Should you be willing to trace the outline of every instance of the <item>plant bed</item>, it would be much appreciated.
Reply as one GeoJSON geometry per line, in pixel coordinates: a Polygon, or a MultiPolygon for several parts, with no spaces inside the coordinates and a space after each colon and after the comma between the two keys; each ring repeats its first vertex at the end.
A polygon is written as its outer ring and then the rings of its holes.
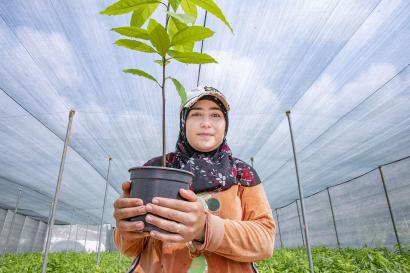
{"type": "MultiPolygon", "coordinates": [[[[358,249],[346,248],[340,250],[326,247],[316,247],[312,249],[312,253],[315,272],[330,272],[334,273],[345,272],[398,272],[396,273],[410,272],[410,250],[404,250],[402,254],[399,254],[398,251],[392,251],[387,249],[359,248],[358,249]]],[[[309,272],[309,265],[305,247],[296,248],[275,250],[272,257],[268,260],[256,263],[260,272],[294,272],[296,273],[309,272]]]]}
{"type": "MultiPolygon", "coordinates": [[[[341,250],[324,247],[316,247],[312,249],[315,268],[315,273],[372,272],[384,272],[399,273],[410,272],[410,250],[404,250],[402,254],[386,249],[378,249],[364,248],[356,249],[346,248],[341,250]]],[[[125,272],[131,262],[130,258],[122,256],[120,265],[118,265],[119,252],[106,252],[102,254],[101,267],[96,267],[96,253],[67,252],[67,254],[63,253],[51,253],[49,257],[49,264],[47,272],[63,273],[110,273],[125,272]]],[[[304,248],[293,248],[276,250],[271,258],[257,263],[257,267],[260,273],[276,272],[281,273],[286,272],[298,273],[309,272],[309,267],[306,253],[304,248]]],[[[22,273],[41,272],[42,258],[40,253],[28,253],[24,254],[9,254],[0,257],[0,273],[13,273],[17,272],[22,273]]]]}

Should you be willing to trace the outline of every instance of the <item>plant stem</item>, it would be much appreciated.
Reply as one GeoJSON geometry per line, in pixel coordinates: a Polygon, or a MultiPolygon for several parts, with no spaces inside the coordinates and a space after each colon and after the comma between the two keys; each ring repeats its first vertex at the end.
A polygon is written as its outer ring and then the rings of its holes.
{"type": "Polygon", "coordinates": [[[162,162],[162,166],[165,167],[166,167],[166,119],[165,121],[166,116],[165,114],[166,108],[165,99],[166,101],[165,94],[165,57],[162,58],[163,62],[162,69],[163,74],[162,81],[162,87],[161,85],[162,91],[162,135],[163,141],[162,162]]]}
{"type": "MultiPolygon", "coordinates": [[[[162,91],[162,136],[163,140],[162,147],[163,145],[162,154],[162,167],[166,167],[166,101],[165,92],[166,72],[165,68],[166,64],[166,56],[162,56],[162,83],[161,87],[162,91]]],[[[166,18],[165,29],[167,32],[167,28],[169,19],[169,15],[167,13],[166,18]]],[[[168,3],[167,7],[167,11],[169,11],[170,4],[168,3]]]]}

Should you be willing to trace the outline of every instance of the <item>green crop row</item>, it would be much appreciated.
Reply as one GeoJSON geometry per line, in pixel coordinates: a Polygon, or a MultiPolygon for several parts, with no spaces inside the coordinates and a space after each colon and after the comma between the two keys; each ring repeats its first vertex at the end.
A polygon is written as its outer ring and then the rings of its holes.
{"type": "MultiPolygon", "coordinates": [[[[410,250],[403,250],[400,255],[398,251],[391,251],[387,249],[381,249],[363,248],[357,249],[345,248],[340,250],[326,247],[316,247],[312,249],[312,255],[314,267],[314,272],[328,273],[351,272],[364,272],[403,273],[410,272],[410,250]]],[[[310,272],[306,249],[302,248],[284,249],[276,250],[271,259],[257,263],[257,266],[260,272],[268,272],[299,273],[310,272]]]]}
{"type": "MultiPolygon", "coordinates": [[[[66,252],[58,252],[49,254],[47,270],[47,273],[112,273],[125,272],[128,267],[131,263],[131,259],[123,256],[120,257],[118,252],[105,252],[101,254],[100,266],[96,267],[96,253],[66,252]]],[[[26,273],[41,272],[42,266],[42,258],[41,253],[26,253],[24,254],[8,254],[0,257],[0,273],[26,273]]]]}
{"type": "MultiPolygon", "coordinates": [[[[345,248],[340,250],[323,247],[313,248],[312,253],[314,265],[314,271],[326,273],[335,272],[368,272],[399,273],[410,272],[410,250],[405,250],[400,253],[397,251],[391,251],[387,249],[372,249],[368,248],[356,249],[345,248]]],[[[100,267],[96,267],[96,253],[91,253],[66,252],[68,253],[50,253],[47,272],[64,273],[124,273],[131,262],[129,258],[119,256],[118,252],[107,252],[102,254],[100,267]]],[[[292,249],[287,249],[275,250],[274,254],[271,259],[256,263],[260,273],[274,272],[278,272],[282,273],[287,272],[298,273],[309,272],[309,266],[307,256],[304,248],[296,248],[292,249]]],[[[37,253],[27,253],[25,254],[9,254],[0,256],[0,273],[24,273],[41,272],[42,260],[41,254],[37,253]]]]}

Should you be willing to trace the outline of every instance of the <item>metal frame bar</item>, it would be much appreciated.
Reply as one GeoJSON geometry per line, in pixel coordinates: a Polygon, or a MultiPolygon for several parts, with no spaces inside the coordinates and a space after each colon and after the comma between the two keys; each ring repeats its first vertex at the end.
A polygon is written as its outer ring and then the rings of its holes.
{"type": "Polygon", "coordinates": [[[303,230],[302,223],[300,218],[301,218],[300,216],[298,203],[298,199],[295,200],[297,211],[298,217],[300,229],[302,242],[302,244],[305,248],[305,239],[303,234],[303,230]]]}
{"type": "Polygon", "coordinates": [[[101,257],[100,252],[101,248],[102,230],[104,216],[107,193],[109,181],[109,177],[111,165],[111,161],[112,159],[113,158],[109,157],[108,162],[108,167],[106,179],[106,185],[104,195],[102,211],[100,224],[99,231],[98,249],[97,254],[96,265],[99,266],[101,257]]]}
{"type": "Polygon", "coordinates": [[[280,224],[279,217],[277,211],[277,209],[275,209],[276,215],[277,223],[279,234],[280,241],[281,245],[281,248],[283,248],[282,235],[281,236],[280,224]]]}
{"type": "Polygon", "coordinates": [[[43,258],[42,273],[46,273],[47,266],[48,260],[48,255],[51,242],[52,233],[54,225],[55,219],[55,213],[58,200],[58,196],[60,191],[62,178],[63,177],[65,158],[66,160],[67,148],[71,131],[72,122],[75,112],[74,110],[69,110],[69,118],[68,125],[64,142],[64,146],[60,164],[59,172],[54,196],[53,200],[51,218],[50,223],[47,228],[46,244],[44,256],[43,258]]]}
{"type": "MultiPolygon", "coordinates": [[[[48,229],[49,228],[51,221],[51,217],[53,205],[54,202],[52,200],[50,203],[49,217],[48,215],[47,227],[46,227],[48,231],[48,229]]],[[[46,248],[47,241],[48,235],[47,231],[46,233],[45,236],[42,250],[42,254],[44,255],[46,248]]]]}
{"type": "Polygon", "coordinates": [[[84,244],[85,252],[87,252],[86,244],[87,242],[88,229],[89,221],[89,214],[87,217],[86,230],[84,244]]]}
{"type": "MultiPolygon", "coordinates": [[[[200,86],[199,85],[201,70],[201,64],[199,64],[198,70],[198,74],[197,79],[196,86],[200,86]]],[[[207,16],[207,12],[205,9],[205,13],[203,25],[205,28],[206,24],[207,16]]],[[[201,53],[203,52],[204,40],[202,40],[201,43],[201,47],[200,51],[201,53]]]]}
{"type": "Polygon", "coordinates": [[[334,227],[336,238],[338,248],[340,249],[340,243],[338,234],[337,229],[335,218],[333,207],[333,206],[330,193],[329,188],[329,186],[327,189],[328,197],[330,205],[330,206],[332,217],[334,227]]]}
{"type": "Polygon", "coordinates": [[[0,207],[0,210],[4,210],[5,212],[5,217],[3,222],[1,223],[0,224],[0,235],[2,234],[5,224],[7,216],[7,214],[8,210],[6,209],[1,209],[0,207]]]}
{"type": "Polygon", "coordinates": [[[74,252],[76,251],[77,242],[78,236],[78,224],[76,224],[76,228],[75,239],[74,252]]]}
{"type": "Polygon", "coordinates": [[[306,241],[306,247],[309,263],[310,268],[310,272],[312,273],[314,272],[313,267],[313,263],[310,245],[309,241],[308,226],[305,214],[304,205],[304,200],[301,183],[300,182],[296,153],[292,127],[290,113],[291,115],[291,111],[287,111],[286,114],[288,120],[290,135],[291,140],[295,167],[297,181],[298,185],[299,197],[301,204],[302,217],[303,221],[305,237],[306,241]]]}
{"type": "Polygon", "coordinates": [[[73,209],[71,216],[71,218],[69,224],[69,230],[67,242],[67,247],[65,253],[66,251],[66,254],[69,249],[71,234],[73,219],[74,219],[75,209],[73,209]]]}
{"type": "Polygon", "coordinates": [[[385,183],[384,175],[383,174],[382,167],[380,166],[378,167],[381,178],[386,199],[388,206],[389,211],[393,227],[396,239],[399,249],[400,252],[402,252],[401,244],[399,238],[397,230],[393,213],[389,197],[387,189],[385,183]]]}
{"type": "MultiPolygon", "coordinates": [[[[7,234],[6,241],[4,249],[4,253],[6,253],[8,248],[9,241],[11,232],[12,232],[16,215],[18,210],[18,208],[22,193],[22,189],[20,188],[19,187],[18,191],[16,203],[12,218],[10,226],[7,234]]],[[[7,218],[7,213],[6,216],[7,218]]]]}
{"type": "Polygon", "coordinates": [[[20,242],[20,240],[22,236],[23,232],[25,232],[25,227],[28,216],[25,216],[23,215],[24,218],[22,226],[20,232],[18,241],[16,247],[16,253],[21,253],[23,252],[19,252],[20,242]]]}
{"type": "Polygon", "coordinates": [[[36,221],[37,223],[37,227],[36,231],[31,247],[31,252],[35,252],[34,251],[35,244],[39,235],[40,225],[40,221],[36,221]]]}

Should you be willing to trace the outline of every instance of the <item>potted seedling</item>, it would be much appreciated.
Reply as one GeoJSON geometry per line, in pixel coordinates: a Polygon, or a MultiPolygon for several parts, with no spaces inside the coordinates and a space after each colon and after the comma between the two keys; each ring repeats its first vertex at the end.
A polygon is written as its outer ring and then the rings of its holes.
{"type": "MultiPolygon", "coordinates": [[[[133,68],[124,69],[123,72],[128,73],[154,81],[162,92],[162,167],[134,167],[129,170],[131,179],[131,196],[141,198],[145,204],[151,201],[154,196],[161,196],[171,198],[178,198],[178,189],[183,188],[188,189],[193,180],[193,174],[183,170],[166,168],[166,144],[165,93],[167,79],[173,83],[179,95],[182,106],[186,101],[187,97],[185,89],[179,81],[166,73],[168,67],[173,61],[188,64],[195,64],[218,63],[215,59],[207,54],[193,51],[195,43],[213,36],[214,32],[210,28],[195,25],[199,7],[217,17],[232,31],[231,27],[219,7],[211,0],[170,0],[166,1],[150,0],[120,0],[104,9],[100,14],[111,15],[120,15],[128,13],[132,13],[130,25],[111,29],[127,38],[117,40],[115,44],[129,49],[147,54],[154,54],[159,57],[154,62],[162,67],[162,74],[157,77],[141,69],[133,68]],[[152,18],[154,12],[159,13],[163,12],[165,20],[163,24],[152,18]]],[[[139,216],[131,219],[137,221],[144,221],[145,225],[144,231],[149,231],[157,228],[145,223],[145,216],[139,216]]]]}

